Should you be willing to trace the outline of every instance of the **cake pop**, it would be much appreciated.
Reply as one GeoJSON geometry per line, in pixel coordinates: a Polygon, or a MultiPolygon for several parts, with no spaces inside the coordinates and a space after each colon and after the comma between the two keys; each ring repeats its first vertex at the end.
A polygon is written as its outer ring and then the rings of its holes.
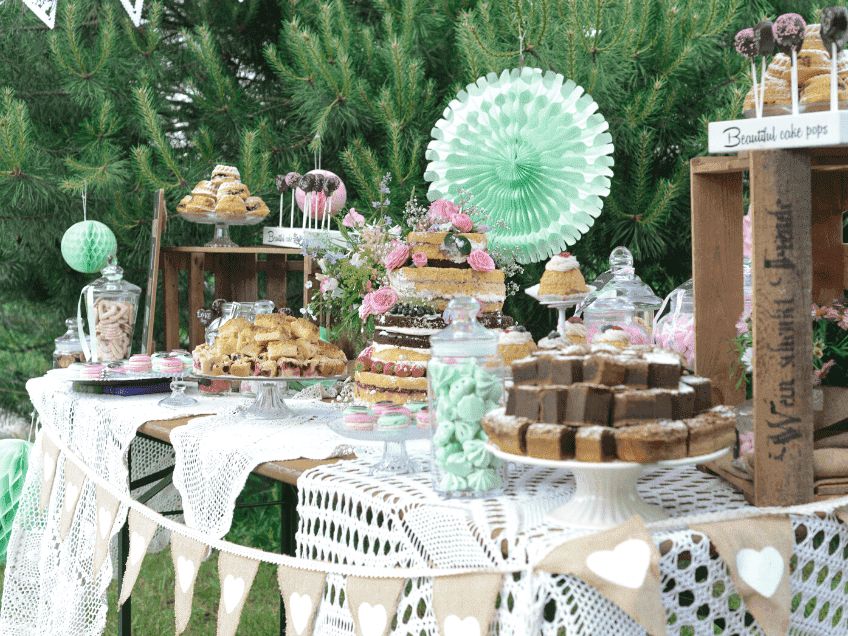
{"type": "Polygon", "coordinates": [[[761,63],[760,76],[760,98],[757,104],[757,111],[762,117],[765,89],[765,80],[767,63],[766,57],[774,54],[776,49],[773,31],[773,23],[769,20],[763,20],[753,27],[755,39],[761,63]]]}
{"type": "Polygon", "coordinates": [[[795,13],[789,13],[779,16],[775,21],[772,29],[777,48],[783,53],[791,55],[791,78],[792,112],[793,116],[798,114],[798,88],[797,55],[803,45],[806,23],[802,17],[795,13]]]}
{"type": "MultiPolygon", "coordinates": [[[[759,52],[759,48],[754,29],[750,28],[746,28],[739,31],[736,35],[734,41],[735,48],[738,53],[749,60],[751,65],[752,89],[757,118],[761,116],[761,112],[758,86],[757,81],[755,59],[759,52]]],[[[763,92],[765,87],[762,86],[763,92]]]]}
{"type": "MultiPolygon", "coordinates": [[[[289,190],[294,190],[297,186],[301,175],[296,172],[288,172],[282,179],[284,187],[289,190]]],[[[295,196],[293,191],[290,215],[290,228],[294,228],[294,216],[295,196]]],[[[277,187],[281,194],[281,199],[280,226],[282,226],[282,213],[283,199],[282,195],[285,190],[282,189],[279,181],[280,177],[278,175],[277,180],[277,187]]]]}
{"type": "Polygon", "coordinates": [[[830,7],[822,10],[820,32],[822,40],[831,58],[830,91],[830,106],[832,111],[838,110],[837,65],[837,57],[848,38],[848,10],[843,7],[830,7]]]}

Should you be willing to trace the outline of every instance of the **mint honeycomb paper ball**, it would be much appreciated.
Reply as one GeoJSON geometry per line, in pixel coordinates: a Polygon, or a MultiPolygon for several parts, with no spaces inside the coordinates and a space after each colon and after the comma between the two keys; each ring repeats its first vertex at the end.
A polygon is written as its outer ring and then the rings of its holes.
{"type": "Polygon", "coordinates": [[[424,177],[429,183],[428,200],[444,198],[456,202],[465,197],[485,212],[490,229],[489,242],[493,249],[514,254],[519,263],[542,261],[566,249],[587,232],[602,211],[603,199],[610,191],[613,161],[613,146],[608,124],[598,110],[596,102],[572,81],[559,74],[526,67],[486,75],[469,85],[452,100],[433,129],[426,154],[429,162],[424,177]]]}
{"type": "Polygon", "coordinates": [[[107,258],[116,252],[117,242],[114,233],[103,223],[91,220],[77,222],[69,228],[62,237],[61,246],[61,253],[66,263],[73,269],[82,273],[94,273],[100,271],[106,264],[107,258]]]}
{"type": "Polygon", "coordinates": [[[13,439],[0,440],[0,564],[5,563],[7,548],[25,479],[28,467],[31,444],[23,440],[13,439]]]}

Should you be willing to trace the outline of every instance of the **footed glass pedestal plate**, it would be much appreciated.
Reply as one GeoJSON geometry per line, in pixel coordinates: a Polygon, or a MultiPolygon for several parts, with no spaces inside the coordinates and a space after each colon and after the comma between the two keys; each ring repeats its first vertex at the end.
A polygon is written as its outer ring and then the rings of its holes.
{"type": "Polygon", "coordinates": [[[595,286],[587,286],[587,292],[560,297],[547,295],[541,296],[538,294],[539,286],[538,284],[524,290],[526,294],[544,306],[558,311],[557,331],[565,338],[566,311],[578,305],[590,294],[596,291],[595,286]]]}
{"type": "Polygon", "coordinates": [[[415,426],[392,430],[354,430],[345,427],[341,419],[339,419],[330,425],[333,431],[340,435],[354,440],[383,443],[383,454],[380,460],[369,469],[369,475],[400,475],[418,472],[421,468],[417,463],[409,457],[406,447],[406,441],[430,438],[430,429],[422,429],[415,426]]]}
{"type": "Polygon", "coordinates": [[[642,474],[660,468],[674,468],[711,462],[725,455],[730,449],[726,448],[704,455],[644,464],[620,461],[597,463],[572,460],[550,460],[506,453],[493,444],[487,444],[489,451],[504,461],[550,468],[567,469],[574,475],[575,491],[569,502],[547,514],[549,519],[568,527],[599,529],[611,527],[623,523],[635,515],[641,516],[645,522],[660,521],[669,517],[661,507],[645,502],[637,490],[637,482],[642,474]]]}

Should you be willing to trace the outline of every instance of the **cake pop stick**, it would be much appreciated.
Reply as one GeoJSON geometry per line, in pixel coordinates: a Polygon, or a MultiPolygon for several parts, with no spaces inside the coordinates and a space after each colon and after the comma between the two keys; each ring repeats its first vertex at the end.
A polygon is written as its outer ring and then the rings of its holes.
{"type": "Polygon", "coordinates": [[[294,229],[294,219],[293,221],[296,195],[294,191],[298,184],[301,175],[296,172],[289,172],[285,177],[285,183],[292,192],[292,196],[290,216],[290,223],[289,228],[294,229]]]}
{"type": "Polygon", "coordinates": [[[756,46],[761,57],[761,62],[759,112],[762,114],[764,105],[766,68],[767,64],[766,57],[774,54],[775,50],[775,42],[773,32],[773,25],[771,21],[767,20],[763,20],[753,28],[755,38],[756,46]]]}
{"type": "Polygon", "coordinates": [[[319,229],[319,221],[321,220],[318,216],[318,203],[320,200],[320,195],[324,187],[326,179],[323,174],[317,173],[313,175],[313,192],[311,196],[311,208],[315,208],[311,210],[310,225],[314,225],[314,229],[319,229]],[[311,216],[314,215],[314,220],[311,216]]]}
{"type": "Polygon", "coordinates": [[[822,10],[821,15],[821,38],[831,57],[830,98],[831,96],[830,107],[832,111],[838,110],[838,77],[837,58],[848,38],[848,10],[843,7],[830,7],[822,10]]]}
{"type": "Polygon", "coordinates": [[[312,174],[306,174],[301,176],[298,182],[298,186],[304,193],[304,204],[302,228],[304,231],[307,227],[307,220],[310,214],[310,196],[313,189],[314,177],[312,174]]]}
{"type": "Polygon", "coordinates": [[[803,45],[806,23],[802,17],[795,13],[787,13],[778,17],[773,26],[773,32],[776,45],[783,53],[791,54],[791,77],[792,111],[793,116],[798,114],[798,87],[797,54],[803,45]]]}
{"type": "Polygon", "coordinates": [[[284,194],[289,188],[284,175],[277,175],[275,178],[275,184],[279,194],[280,194],[279,213],[279,221],[278,226],[282,228],[284,200],[284,194]]]}
{"type": "MultiPolygon", "coordinates": [[[[751,65],[752,89],[755,106],[755,113],[758,118],[762,116],[762,108],[758,90],[755,58],[758,53],[758,49],[755,34],[753,28],[746,28],[738,32],[735,37],[734,44],[737,52],[741,55],[749,60],[751,65]]],[[[762,88],[764,92],[764,86],[762,88]]]]}
{"type": "Polygon", "coordinates": [[[323,192],[325,197],[325,202],[324,217],[326,220],[326,229],[329,230],[331,226],[330,220],[331,222],[332,199],[334,194],[340,185],[340,180],[334,176],[328,176],[325,181],[323,192]]]}

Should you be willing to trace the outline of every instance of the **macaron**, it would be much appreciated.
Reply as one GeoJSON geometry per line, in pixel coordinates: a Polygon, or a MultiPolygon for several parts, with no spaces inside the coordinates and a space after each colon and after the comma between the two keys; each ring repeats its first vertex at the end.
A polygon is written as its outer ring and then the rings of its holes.
{"type": "Polygon", "coordinates": [[[137,354],[131,356],[127,362],[124,365],[125,370],[135,373],[143,373],[150,372],[152,368],[152,361],[150,355],[137,354]]]}
{"type": "Polygon", "coordinates": [[[184,369],[183,363],[179,358],[173,357],[169,357],[167,358],[161,358],[159,365],[159,372],[168,375],[179,375],[183,373],[184,369]]]}
{"type": "Polygon", "coordinates": [[[393,402],[389,401],[381,401],[374,404],[372,408],[375,415],[380,415],[385,413],[390,412],[398,408],[398,405],[393,402]]]}
{"type": "Polygon", "coordinates": [[[372,431],[377,419],[368,407],[362,406],[351,406],[344,410],[342,418],[345,428],[358,431],[372,431]]]}
{"type": "Polygon", "coordinates": [[[415,413],[415,417],[416,423],[417,428],[424,430],[429,430],[433,427],[433,422],[429,410],[425,408],[415,413]]]}
{"type": "Polygon", "coordinates": [[[105,365],[98,363],[85,363],[82,367],[79,373],[79,377],[86,379],[100,379],[102,373],[105,368],[105,365]]]}
{"type": "Polygon", "coordinates": [[[379,416],[377,420],[377,430],[399,430],[407,428],[410,422],[408,411],[405,413],[399,412],[391,413],[387,413],[379,416]]]}

